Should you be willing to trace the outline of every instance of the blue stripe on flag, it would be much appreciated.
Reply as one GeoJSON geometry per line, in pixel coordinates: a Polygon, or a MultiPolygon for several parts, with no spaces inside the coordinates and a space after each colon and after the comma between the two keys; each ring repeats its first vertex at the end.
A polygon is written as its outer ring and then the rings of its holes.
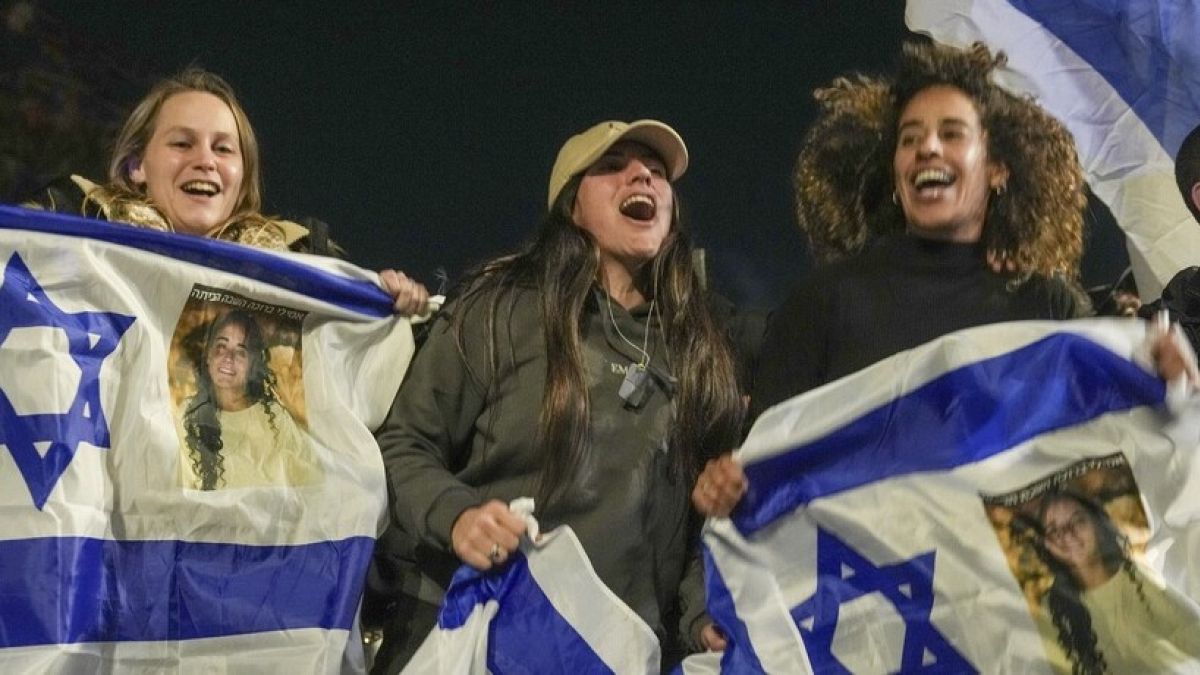
{"type": "Polygon", "coordinates": [[[1200,119],[1200,74],[1187,72],[1200,56],[1195,11],[1181,3],[1152,0],[1123,0],[1119,2],[1081,2],[1077,0],[1007,0],[1013,7],[1046,28],[1101,74],[1158,140],[1168,155],[1174,157],[1183,139],[1200,119]],[[1168,109],[1169,105],[1190,107],[1190,115],[1181,115],[1168,109]],[[1192,58],[1183,58],[1184,51],[1191,53],[1192,58]]]}
{"type": "Polygon", "coordinates": [[[462,627],[474,609],[494,599],[499,603],[499,609],[489,626],[487,661],[489,672],[495,675],[510,673],[612,673],[611,669],[552,604],[529,570],[528,558],[517,552],[502,571],[480,572],[466,565],[459,568],[452,580],[438,620],[438,628],[451,629],[462,627]]]}
{"type": "Polygon", "coordinates": [[[350,311],[373,317],[392,316],[392,301],[386,292],[370,281],[347,279],[310,266],[251,247],[208,238],[173,234],[64,214],[0,205],[0,229],[19,230],[71,236],[116,244],[247,277],[324,301],[350,311]]]}
{"type": "Polygon", "coordinates": [[[816,440],[744,467],[750,487],[731,517],[736,527],[747,536],[812,500],[892,477],[927,471],[941,471],[982,460],[1046,432],[1078,424],[1105,414],[1164,401],[1165,383],[1129,361],[1083,337],[1067,333],[1057,333],[1022,348],[945,373],[913,391],[883,405],[816,440]],[[1070,373],[1071,378],[1055,377],[1056,373],[1070,373]]]}
{"type": "Polygon", "coordinates": [[[365,537],[292,546],[264,546],[176,541],[122,541],[64,537],[0,541],[0,648],[69,643],[181,640],[305,628],[351,629],[375,541],[365,537]]]}
{"type": "Polygon", "coordinates": [[[729,639],[729,645],[721,659],[721,672],[747,674],[766,673],[755,651],[745,623],[737,615],[737,607],[720,571],[714,561],[709,546],[701,544],[705,572],[706,602],[707,611],[729,639]]]}

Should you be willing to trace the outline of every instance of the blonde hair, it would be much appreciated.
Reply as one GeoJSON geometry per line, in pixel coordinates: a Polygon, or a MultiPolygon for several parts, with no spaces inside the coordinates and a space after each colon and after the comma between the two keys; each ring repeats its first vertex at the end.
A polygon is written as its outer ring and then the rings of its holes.
{"type": "Polygon", "coordinates": [[[198,92],[210,94],[222,100],[231,110],[236,122],[243,164],[243,178],[238,197],[228,222],[261,218],[262,193],[259,149],[254,131],[245,112],[229,84],[217,75],[199,68],[188,68],[178,74],[158,81],[134,108],[117,137],[108,170],[109,190],[128,197],[145,197],[145,188],[132,182],[130,173],[139,163],[154,132],[158,115],[164,103],[171,97],[181,93],[198,92]]]}

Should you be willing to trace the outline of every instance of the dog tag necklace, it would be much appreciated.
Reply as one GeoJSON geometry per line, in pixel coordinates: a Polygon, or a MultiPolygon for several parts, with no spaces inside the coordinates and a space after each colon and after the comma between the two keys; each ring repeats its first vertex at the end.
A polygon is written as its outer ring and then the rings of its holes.
{"type": "Polygon", "coordinates": [[[611,297],[606,294],[608,312],[614,328],[620,339],[641,355],[640,360],[636,363],[631,363],[627,366],[625,376],[619,389],[619,395],[627,407],[636,409],[643,405],[649,393],[648,380],[649,376],[648,369],[650,358],[648,351],[649,340],[653,325],[654,308],[656,300],[652,300],[648,314],[643,346],[639,347],[622,333],[615,319],[611,304],[611,297]]]}

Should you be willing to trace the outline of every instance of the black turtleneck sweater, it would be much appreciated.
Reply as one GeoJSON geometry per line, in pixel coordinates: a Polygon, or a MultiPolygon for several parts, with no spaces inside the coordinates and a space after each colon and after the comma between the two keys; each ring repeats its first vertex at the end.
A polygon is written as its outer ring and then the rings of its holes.
{"type": "Polygon", "coordinates": [[[1036,276],[1010,289],[1011,279],[990,271],[981,245],[946,243],[898,235],[881,238],[860,255],[816,269],[773,315],[765,337],[754,382],[751,406],[754,417],[772,405],[861,369],[887,357],[963,328],[1015,320],[1064,319],[1087,315],[1090,311],[1061,279],[1036,276]]]}

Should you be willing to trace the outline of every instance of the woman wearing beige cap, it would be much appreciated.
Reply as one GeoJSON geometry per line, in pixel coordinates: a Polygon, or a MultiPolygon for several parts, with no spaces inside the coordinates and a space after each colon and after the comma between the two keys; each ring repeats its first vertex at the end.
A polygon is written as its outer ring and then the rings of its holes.
{"type": "Polygon", "coordinates": [[[567,140],[550,174],[547,214],[532,240],[515,253],[487,262],[464,282],[460,296],[439,315],[379,435],[393,499],[393,520],[410,549],[401,564],[409,592],[387,629],[375,672],[395,672],[434,624],[441,593],[455,568],[463,562],[481,570],[505,565],[526,527],[505,505],[514,498],[534,495],[543,530],[566,524],[576,532],[600,578],[658,633],[668,665],[686,650],[721,646],[704,619],[700,566],[692,555],[696,524],[687,492],[703,461],[736,442],[742,409],[727,341],[713,318],[691,261],[691,249],[672,184],[687,168],[687,151],[678,134],[664,123],[646,120],[601,123],[567,140]],[[681,614],[680,626],[666,624],[681,614]]]}

